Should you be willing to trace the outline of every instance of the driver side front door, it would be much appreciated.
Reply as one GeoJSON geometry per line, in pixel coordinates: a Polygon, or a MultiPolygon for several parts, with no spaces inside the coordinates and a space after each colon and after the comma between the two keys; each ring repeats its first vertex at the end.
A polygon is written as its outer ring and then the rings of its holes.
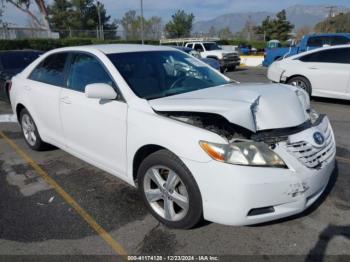
{"type": "Polygon", "coordinates": [[[86,53],[77,53],[72,56],[67,83],[67,87],[62,90],[60,98],[60,111],[63,130],[65,139],[65,143],[69,151],[76,155],[108,172],[119,176],[126,175],[126,134],[127,104],[121,99],[120,92],[117,99],[113,100],[106,100],[87,98],[84,92],[86,85],[94,83],[103,83],[111,85],[116,89],[115,83],[103,65],[96,57],[86,53]]]}

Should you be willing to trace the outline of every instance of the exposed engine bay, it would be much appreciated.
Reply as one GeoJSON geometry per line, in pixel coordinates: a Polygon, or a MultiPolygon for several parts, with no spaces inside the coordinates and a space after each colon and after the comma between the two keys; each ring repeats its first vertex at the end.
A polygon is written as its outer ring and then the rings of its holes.
{"type": "Polygon", "coordinates": [[[252,132],[246,129],[231,123],[228,120],[221,116],[216,114],[210,113],[186,112],[158,112],[158,113],[166,116],[172,119],[187,123],[210,131],[215,133],[225,138],[230,142],[235,139],[250,139],[252,132]]]}
{"type": "MultiPolygon", "coordinates": [[[[288,140],[288,136],[294,134],[311,127],[312,125],[310,121],[307,121],[301,125],[295,127],[276,129],[253,132],[238,125],[229,122],[227,119],[220,115],[211,113],[187,112],[156,112],[172,119],[196,126],[207,130],[215,133],[221,136],[226,139],[230,143],[236,140],[252,140],[258,142],[264,142],[270,145],[274,144],[279,142],[288,140]]],[[[319,120],[318,122],[322,120],[324,116],[320,116],[319,120]]]]}

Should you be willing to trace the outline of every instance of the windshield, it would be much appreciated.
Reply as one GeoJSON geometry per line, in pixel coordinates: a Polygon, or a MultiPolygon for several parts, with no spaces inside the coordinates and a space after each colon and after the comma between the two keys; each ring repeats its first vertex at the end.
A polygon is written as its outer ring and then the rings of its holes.
{"type": "Polygon", "coordinates": [[[221,48],[216,44],[218,43],[203,43],[203,44],[205,48],[205,50],[209,51],[214,50],[221,50],[221,48]]]}
{"type": "Polygon", "coordinates": [[[191,56],[178,51],[149,51],[147,52],[139,52],[111,54],[107,55],[112,62],[126,81],[135,94],[142,98],[149,99],[153,99],[178,94],[225,84],[230,82],[218,73],[195,58],[191,56]]]}
{"type": "Polygon", "coordinates": [[[41,53],[39,52],[7,52],[9,53],[5,53],[1,54],[1,62],[5,70],[23,69],[38,57],[41,53]]]}

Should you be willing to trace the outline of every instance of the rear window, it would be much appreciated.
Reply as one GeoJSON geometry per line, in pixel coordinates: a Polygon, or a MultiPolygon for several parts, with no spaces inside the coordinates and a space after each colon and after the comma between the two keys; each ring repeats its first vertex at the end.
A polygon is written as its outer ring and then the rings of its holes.
{"type": "Polygon", "coordinates": [[[335,49],[331,49],[323,50],[306,55],[303,56],[299,58],[300,61],[307,62],[328,63],[335,63],[350,64],[350,48],[333,48],[335,49]]]}
{"type": "Polygon", "coordinates": [[[3,67],[3,69],[7,70],[22,69],[22,70],[38,57],[42,53],[38,52],[8,52],[10,53],[5,53],[1,54],[1,63],[3,67]]]}

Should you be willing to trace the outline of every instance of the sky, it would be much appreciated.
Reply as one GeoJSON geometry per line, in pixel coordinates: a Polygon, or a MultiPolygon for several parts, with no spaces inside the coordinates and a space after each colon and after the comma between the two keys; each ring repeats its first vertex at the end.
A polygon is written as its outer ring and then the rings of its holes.
{"type": "MultiPolygon", "coordinates": [[[[296,4],[309,5],[340,5],[350,7],[350,0],[143,0],[144,6],[144,17],[160,16],[165,22],[169,20],[174,12],[179,9],[183,9],[187,12],[192,12],[195,16],[195,21],[207,20],[223,14],[238,12],[246,12],[269,11],[275,12],[296,4]]],[[[133,10],[140,11],[140,0],[100,0],[105,6],[109,15],[117,19],[121,18],[126,11],[133,10]]],[[[17,26],[23,26],[27,24],[29,19],[14,7],[7,3],[5,3],[3,20],[17,26]]],[[[52,3],[54,0],[47,0],[48,3],[52,3]]]]}

